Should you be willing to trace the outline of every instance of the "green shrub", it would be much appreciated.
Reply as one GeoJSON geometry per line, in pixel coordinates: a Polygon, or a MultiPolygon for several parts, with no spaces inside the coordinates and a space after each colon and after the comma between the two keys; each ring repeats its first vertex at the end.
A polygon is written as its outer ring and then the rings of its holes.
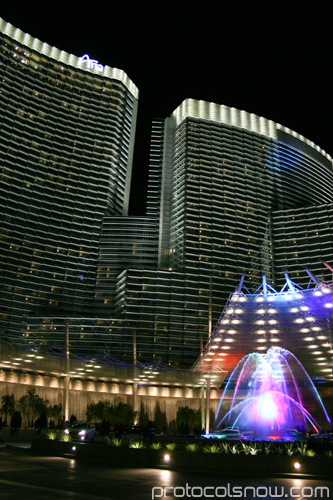
{"type": "Polygon", "coordinates": [[[66,442],[70,442],[72,441],[72,437],[68,434],[62,434],[60,438],[61,441],[66,442]]]}
{"type": "Polygon", "coordinates": [[[293,456],[295,452],[294,445],[293,443],[289,443],[285,446],[286,454],[289,456],[293,456]]]}
{"type": "Polygon", "coordinates": [[[310,449],[308,451],[307,449],[306,455],[310,457],[312,457],[316,455],[316,452],[314,450],[310,449]]]}
{"type": "Polygon", "coordinates": [[[206,453],[220,453],[222,451],[220,446],[217,445],[217,444],[214,444],[210,445],[206,445],[203,447],[203,451],[206,453]]]}
{"type": "Polygon", "coordinates": [[[46,437],[51,440],[55,440],[57,437],[57,432],[55,431],[50,430],[50,432],[49,430],[46,434],[46,437]]]}
{"type": "Polygon", "coordinates": [[[261,449],[263,454],[266,455],[268,455],[272,453],[272,443],[262,443],[261,449]]]}
{"type": "Polygon", "coordinates": [[[129,448],[137,449],[141,449],[145,448],[144,442],[141,440],[133,440],[129,442],[129,448]]]}
{"type": "Polygon", "coordinates": [[[297,454],[304,457],[305,456],[315,456],[316,454],[314,450],[310,449],[308,449],[308,447],[307,443],[302,442],[297,445],[296,450],[297,454]]]}
{"type": "Polygon", "coordinates": [[[120,447],[124,445],[123,440],[120,438],[112,437],[111,439],[109,436],[105,436],[105,439],[108,445],[114,446],[116,447],[120,447]]]}
{"type": "Polygon", "coordinates": [[[240,452],[240,450],[238,446],[236,445],[231,446],[230,444],[229,450],[231,454],[239,454],[240,452]]]}
{"type": "Polygon", "coordinates": [[[261,446],[257,443],[251,443],[250,447],[249,448],[249,454],[254,455],[256,455],[260,453],[261,451],[261,446]]]}
{"type": "Polygon", "coordinates": [[[250,447],[249,445],[242,442],[241,443],[242,447],[242,450],[246,456],[247,455],[250,453],[250,447]]]}
{"type": "Polygon", "coordinates": [[[227,454],[231,451],[230,450],[228,443],[224,442],[220,444],[220,448],[222,453],[227,454]]]}
{"type": "Polygon", "coordinates": [[[197,452],[199,449],[199,445],[195,443],[186,443],[185,446],[186,451],[193,452],[197,452]]]}
{"type": "Polygon", "coordinates": [[[166,448],[170,451],[174,451],[177,447],[177,443],[172,442],[170,443],[166,443],[166,448]]]}
{"type": "Polygon", "coordinates": [[[151,443],[150,448],[154,450],[160,450],[162,448],[162,444],[159,442],[153,442],[155,443],[151,443]]]}
{"type": "Polygon", "coordinates": [[[276,445],[274,449],[275,454],[280,455],[284,455],[285,453],[285,447],[282,445],[276,445]]]}

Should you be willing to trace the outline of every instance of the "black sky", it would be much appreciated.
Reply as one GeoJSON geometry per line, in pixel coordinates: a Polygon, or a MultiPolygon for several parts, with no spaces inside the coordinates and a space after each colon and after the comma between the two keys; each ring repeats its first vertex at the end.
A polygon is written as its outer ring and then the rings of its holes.
{"type": "Polygon", "coordinates": [[[151,122],[153,118],[168,116],[186,98],[200,99],[246,110],[277,122],[301,134],[333,156],[332,137],[332,38],[330,2],[316,2],[309,11],[302,2],[208,0],[204,1],[172,0],[97,0],[85,6],[79,1],[18,1],[0,5],[0,17],[33,36],[77,56],[87,53],[102,64],[119,68],[125,71],[140,90],[133,177],[133,186],[130,210],[131,214],[145,214],[145,190],[149,153],[151,122]]]}

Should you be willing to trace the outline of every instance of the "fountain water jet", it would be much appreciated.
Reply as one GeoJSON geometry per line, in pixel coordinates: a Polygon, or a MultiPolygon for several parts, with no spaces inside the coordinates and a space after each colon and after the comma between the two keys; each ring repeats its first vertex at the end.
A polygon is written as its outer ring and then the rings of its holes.
{"type": "Polygon", "coordinates": [[[331,421],[315,386],[302,365],[290,351],[279,347],[273,347],[264,355],[257,353],[248,354],[240,361],[232,373],[224,390],[215,419],[215,424],[217,431],[224,425],[241,428],[242,430],[253,431],[258,438],[267,438],[271,433],[280,437],[287,435],[289,429],[301,429],[305,431],[319,432],[321,427],[305,406],[320,412],[322,419],[331,425],[331,421]],[[231,402],[226,405],[227,401],[231,402]]]}

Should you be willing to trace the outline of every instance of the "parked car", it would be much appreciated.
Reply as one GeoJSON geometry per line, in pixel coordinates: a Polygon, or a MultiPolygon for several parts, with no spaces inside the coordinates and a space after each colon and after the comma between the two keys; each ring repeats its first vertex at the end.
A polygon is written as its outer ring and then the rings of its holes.
{"type": "Polygon", "coordinates": [[[235,440],[242,439],[243,435],[240,431],[238,427],[228,427],[220,430],[215,433],[214,432],[214,437],[216,437],[220,439],[226,439],[230,440],[237,439],[235,440]]]}
{"type": "Polygon", "coordinates": [[[114,431],[117,435],[126,434],[136,435],[153,436],[155,435],[155,426],[154,422],[149,421],[147,425],[144,427],[137,425],[128,426],[124,427],[117,425],[114,427],[114,431]]]}
{"type": "Polygon", "coordinates": [[[310,440],[329,441],[333,441],[333,433],[329,432],[321,431],[323,432],[315,433],[311,434],[309,437],[310,440]]]}
{"type": "Polygon", "coordinates": [[[227,427],[227,428],[216,431],[211,433],[207,435],[205,434],[201,437],[217,439],[236,440],[239,440],[244,438],[244,436],[240,431],[238,427],[227,427]]]}
{"type": "Polygon", "coordinates": [[[133,425],[129,427],[122,428],[121,433],[124,434],[138,434],[142,435],[144,432],[144,431],[143,427],[137,425],[133,425]]]}
{"type": "Polygon", "coordinates": [[[88,422],[77,422],[72,425],[64,430],[64,433],[69,435],[71,436],[73,440],[78,439],[83,441],[84,440],[93,440],[95,436],[96,429],[94,425],[88,422]]]}
{"type": "Polygon", "coordinates": [[[287,429],[286,432],[287,437],[289,437],[290,435],[291,440],[296,441],[305,441],[307,440],[307,436],[305,432],[302,432],[296,429],[287,429]]]}

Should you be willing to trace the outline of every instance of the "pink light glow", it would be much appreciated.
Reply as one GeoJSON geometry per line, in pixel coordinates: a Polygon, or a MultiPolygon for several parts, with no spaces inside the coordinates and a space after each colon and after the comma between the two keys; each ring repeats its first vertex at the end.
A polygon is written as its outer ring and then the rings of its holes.
{"type": "Polygon", "coordinates": [[[252,431],[258,437],[280,436],[288,440],[293,439],[289,430],[297,428],[302,430],[319,432],[320,426],[305,407],[303,400],[322,413],[329,424],[330,420],[319,395],[310,378],[297,358],[290,352],[279,347],[273,347],[264,355],[252,353],[244,357],[237,366],[230,378],[223,393],[215,420],[217,430],[224,422],[233,427],[238,426],[243,432],[252,431]],[[229,401],[229,409],[225,408],[229,401]]]}
{"type": "Polygon", "coordinates": [[[260,418],[264,419],[265,420],[273,420],[277,419],[278,415],[278,408],[273,399],[270,393],[266,393],[258,400],[257,404],[257,408],[260,418]]]}

